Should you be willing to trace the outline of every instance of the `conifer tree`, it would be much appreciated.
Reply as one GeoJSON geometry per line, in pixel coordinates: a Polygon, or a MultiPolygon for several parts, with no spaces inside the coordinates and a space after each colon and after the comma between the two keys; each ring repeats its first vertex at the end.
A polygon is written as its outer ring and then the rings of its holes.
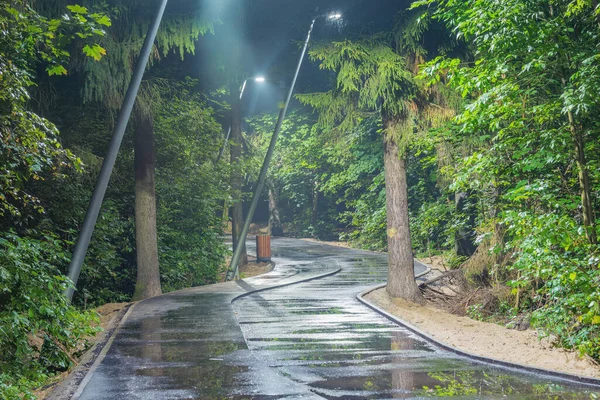
{"type": "Polygon", "coordinates": [[[384,153],[386,192],[387,229],[389,269],[387,291],[393,297],[400,297],[413,302],[422,303],[423,298],[415,282],[408,210],[408,193],[406,173],[406,152],[415,134],[450,116],[452,111],[440,105],[435,91],[424,89],[416,79],[417,70],[425,52],[416,40],[424,30],[414,18],[407,26],[412,29],[403,29],[401,35],[381,34],[353,41],[336,42],[311,50],[311,57],[321,62],[320,68],[337,72],[335,88],[327,92],[297,96],[301,101],[320,111],[320,125],[344,132],[358,125],[368,115],[377,112],[381,118],[384,153]]]}

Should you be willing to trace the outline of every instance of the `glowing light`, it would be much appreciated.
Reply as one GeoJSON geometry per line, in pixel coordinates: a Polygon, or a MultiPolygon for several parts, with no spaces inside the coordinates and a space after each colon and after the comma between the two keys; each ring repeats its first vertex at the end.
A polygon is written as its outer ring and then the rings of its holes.
{"type": "Polygon", "coordinates": [[[259,77],[254,78],[255,82],[260,83],[262,83],[266,81],[266,78],[262,76],[257,76],[259,77]]]}
{"type": "Polygon", "coordinates": [[[342,18],[342,14],[340,13],[330,13],[327,18],[330,20],[338,20],[342,18]]]}

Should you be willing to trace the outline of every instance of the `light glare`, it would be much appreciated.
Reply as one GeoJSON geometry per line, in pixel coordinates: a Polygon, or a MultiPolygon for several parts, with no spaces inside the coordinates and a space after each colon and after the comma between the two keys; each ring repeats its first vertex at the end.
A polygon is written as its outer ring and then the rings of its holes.
{"type": "Polygon", "coordinates": [[[265,82],[266,78],[262,76],[259,76],[255,78],[255,82],[260,83],[265,82]]]}
{"type": "Polygon", "coordinates": [[[328,19],[333,20],[337,20],[342,18],[342,14],[340,13],[332,13],[328,15],[328,19]]]}

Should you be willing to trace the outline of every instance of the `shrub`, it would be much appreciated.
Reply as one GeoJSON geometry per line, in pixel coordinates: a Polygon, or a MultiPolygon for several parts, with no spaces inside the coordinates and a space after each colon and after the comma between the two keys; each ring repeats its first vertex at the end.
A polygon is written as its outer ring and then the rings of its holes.
{"type": "Polygon", "coordinates": [[[1,398],[32,398],[30,389],[40,384],[50,374],[68,369],[71,365],[70,354],[81,349],[87,338],[98,330],[91,323],[98,320],[94,313],[82,313],[71,306],[63,293],[70,282],[60,273],[58,266],[67,262],[64,243],[55,237],[48,234],[38,239],[20,237],[12,232],[0,236],[0,349],[0,369],[2,373],[1,398]]]}

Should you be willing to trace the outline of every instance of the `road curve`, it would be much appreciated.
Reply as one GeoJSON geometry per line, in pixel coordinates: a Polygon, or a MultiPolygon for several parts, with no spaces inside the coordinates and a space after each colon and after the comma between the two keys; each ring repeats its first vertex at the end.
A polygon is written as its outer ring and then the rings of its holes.
{"type": "MultiPolygon", "coordinates": [[[[588,399],[600,394],[588,388],[539,376],[493,368],[488,365],[474,363],[434,347],[359,303],[356,294],[386,279],[386,255],[347,249],[292,239],[274,239],[272,246],[277,268],[266,276],[172,293],[137,304],[117,333],[106,355],[87,376],[74,398],[83,399],[312,399],[417,398],[451,396],[458,398],[483,398],[588,399]],[[300,281],[333,272],[340,268],[341,272],[325,278],[264,291],[240,298],[232,304],[232,300],[247,292],[300,281]]],[[[424,266],[416,263],[416,272],[423,271],[424,266]]]]}

